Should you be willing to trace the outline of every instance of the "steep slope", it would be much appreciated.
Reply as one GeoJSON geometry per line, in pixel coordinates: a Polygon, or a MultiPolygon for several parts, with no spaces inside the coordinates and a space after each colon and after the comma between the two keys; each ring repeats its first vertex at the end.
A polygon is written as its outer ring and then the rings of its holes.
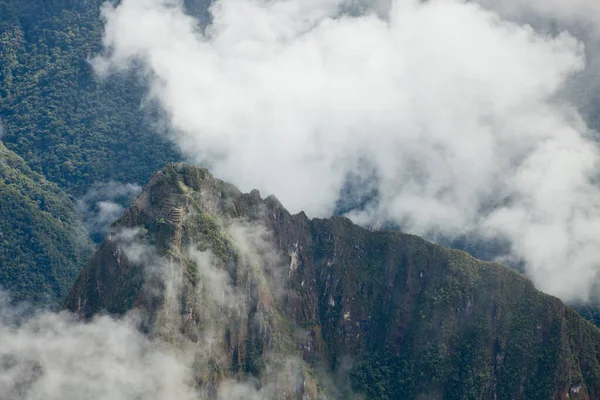
{"type": "Polygon", "coordinates": [[[321,374],[314,373],[322,368],[350,378],[354,391],[374,399],[422,398],[435,399],[600,399],[600,331],[557,299],[537,291],[526,278],[502,266],[477,260],[462,252],[443,248],[414,236],[394,232],[366,230],[341,217],[309,220],[303,213],[291,216],[273,196],[263,200],[257,191],[246,194],[212,177],[206,170],[174,164],[157,174],[128,211],[113,227],[113,231],[81,273],[66,301],[66,307],[88,318],[103,310],[120,315],[134,308],[141,310],[142,329],[176,343],[190,340],[199,348],[215,349],[199,361],[197,381],[202,388],[217,387],[221,379],[256,377],[267,386],[269,372],[284,360],[294,360],[300,384],[291,387],[296,396],[312,398],[329,390],[321,374]]]}
{"type": "Polygon", "coordinates": [[[25,162],[15,154],[11,152],[0,141],[0,286],[9,291],[14,299],[57,306],[64,298],[93,248],[82,225],[79,221],[69,200],[57,186],[48,182],[40,175],[31,171],[25,162]]]}
{"type": "Polygon", "coordinates": [[[154,171],[179,158],[167,141],[155,133],[152,124],[157,119],[150,104],[140,111],[145,85],[134,77],[122,75],[99,80],[94,74],[89,58],[101,50],[103,23],[100,9],[105,0],[60,0],[37,2],[17,0],[0,0],[0,124],[4,126],[4,140],[7,147],[23,157],[32,168],[71,193],[80,195],[86,191],[92,183],[113,180],[124,182],[146,182],[154,171]]]}

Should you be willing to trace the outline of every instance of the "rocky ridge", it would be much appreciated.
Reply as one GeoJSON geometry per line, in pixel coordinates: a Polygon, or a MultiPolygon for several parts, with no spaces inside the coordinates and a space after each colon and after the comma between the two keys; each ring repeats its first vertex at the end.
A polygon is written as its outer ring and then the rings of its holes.
{"type": "Polygon", "coordinates": [[[480,261],[463,252],[440,247],[415,236],[389,231],[368,231],[341,217],[309,220],[302,212],[291,216],[273,195],[263,200],[257,190],[247,194],[211,176],[207,170],[176,163],[157,173],[124,216],[113,225],[112,230],[80,275],[66,300],[66,307],[87,319],[101,312],[124,314],[136,309],[140,314],[140,328],[165,341],[195,349],[197,390],[209,397],[216,395],[220,383],[230,379],[253,382],[266,398],[313,398],[362,396],[373,399],[421,398],[432,399],[600,399],[600,330],[554,297],[538,292],[527,278],[500,265],[480,261]]]}

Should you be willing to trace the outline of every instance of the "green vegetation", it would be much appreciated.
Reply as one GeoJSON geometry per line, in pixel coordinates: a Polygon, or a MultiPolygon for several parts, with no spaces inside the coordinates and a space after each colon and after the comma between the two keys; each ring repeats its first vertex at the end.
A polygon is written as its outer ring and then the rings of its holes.
{"type": "Polygon", "coordinates": [[[6,148],[2,147],[0,213],[0,283],[10,290],[15,299],[54,303],[61,301],[87,257],[87,232],[82,232],[69,200],[58,188],[45,180],[39,173],[71,195],[82,196],[94,183],[112,181],[146,183],[153,172],[178,157],[168,142],[155,133],[152,124],[158,118],[156,109],[149,105],[140,111],[145,85],[129,75],[112,76],[104,80],[97,79],[89,62],[89,58],[100,51],[103,25],[99,10],[104,0],[60,0],[37,2],[14,0],[0,0],[0,134],[6,148]],[[24,159],[17,160],[15,153],[24,159]],[[35,173],[28,169],[23,160],[35,173]]]}
{"type": "Polygon", "coordinates": [[[0,120],[4,127],[4,141],[6,146],[24,158],[33,170],[40,172],[72,194],[81,195],[95,182],[115,181],[146,183],[153,172],[167,163],[177,159],[178,155],[167,142],[154,132],[151,123],[157,119],[157,110],[150,105],[140,111],[145,85],[131,76],[112,76],[104,80],[97,80],[88,59],[100,51],[103,22],[100,16],[100,8],[104,0],[61,0],[37,2],[16,0],[0,0],[0,120]]]}
{"type": "Polygon", "coordinates": [[[368,232],[342,218],[313,221],[313,242],[317,253],[315,270],[324,276],[318,279],[323,336],[334,363],[350,353],[355,362],[351,372],[354,389],[369,398],[386,399],[410,398],[469,399],[487,398],[510,399],[541,399],[562,398],[573,388],[569,398],[596,398],[600,393],[600,330],[586,321],[557,299],[537,291],[526,278],[500,265],[480,261],[460,251],[445,249],[414,236],[390,232],[368,232]]]}
{"type": "Polygon", "coordinates": [[[87,233],[79,221],[68,198],[57,186],[49,182],[39,174],[32,172],[22,158],[8,150],[0,141],[0,286],[9,291],[14,300],[31,302],[56,307],[67,293],[74,281],[81,267],[92,251],[92,245],[87,237],[87,233]]]}

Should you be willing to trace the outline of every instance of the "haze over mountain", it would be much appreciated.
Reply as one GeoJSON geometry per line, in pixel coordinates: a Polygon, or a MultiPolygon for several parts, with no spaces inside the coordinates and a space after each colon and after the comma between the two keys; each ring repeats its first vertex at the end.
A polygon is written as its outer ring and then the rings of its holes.
{"type": "Polygon", "coordinates": [[[209,395],[231,380],[255,379],[262,398],[309,398],[342,393],[344,388],[327,387],[330,372],[347,370],[344,382],[369,398],[491,398],[510,399],[597,398],[600,394],[600,330],[563,305],[560,300],[536,291],[530,281],[503,266],[478,261],[465,253],[436,246],[417,237],[393,232],[370,232],[343,218],[309,220],[304,213],[290,215],[273,195],[264,200],[256,190],[247,195],[211,176],[206,170],[175,164],[156,174],[125,215],[112,227],[112,231],[82,272],[67,299],[66,307],[87,319],[103,310],[119,315],[137,309],[143,331],[181,347],[197,361],[190,373],[200,394],[209,395]]]}
{"type": "Polygon", "coordinates": [[[103,242],[80,275],[65,303],[76,315],[40,312],[24,319],[21,311],[0,303],[0,355],[5,362],[1,366],[0,392],[12,399],[77,399],[84,393],[91,399],[184,399],[363,398],[386,399],[409,398],[596,399],[600,389],[600,330],[555,298],[537,291],[526,278],[500,265],[479,261],[460,251],[446,249],[414,236],[394,232],[368,231],[343,218],[309,220],[304,213],[290,215],[273,195],[263,200],[257,190],[247,195],[210,175],[206,170],[175,164],[157,173],[103,242]],[[107,310],[113,317],[97,315],[107,310]],[[76,316],[91,319],[78,323],[76,316]]]}
{"type": "MultiPolygon", "coordinates": [[[[600,246],[595,228],[600,223],[600,193],[595,177],[599,158],[597,144],[565,87],[585,69],[585,44],[567,31],[541,29],[537,31],[513,16],[520,3],[515,1],[502,15],[474,3],[455,0],[390,2],[385,12],[376,15],[367,4],[339,0],[266,2],[255,0],[221,0],[211,5],[211,24],[203,29],[178,1],[127,1],[105,8],[104,54],[94,60],[95,69],[106,77],[117,71],[137,70],[150,81],[149,97],[161,105],[174,129],[173,140],[190,160],[210,167],[217,174],[249,191],[252,187],[278,194],[292,211],[304,210],[311,216],[328,216],[333,210],[347,180],[359,180],[354,197],[374,192],[372,199],[348,216],[365,226],[391,220],[404,230],[434,238],[467,235],[504,239],[509,245],[505,258],[521,260],[539,288],[568,300],[586,300],[596,295],[600,246]]],[[[594,24],[584,11],[591,3],[575,2],[566,7],[545,7],[535,21],[553,19],[566,28],[581,20],[594,24]],[[578,7],[581,12],[564,13],[578,7]]],[[[595,24],[582,38],[595,45],[595,24]]],[[[529,14],[538,8],[527,6],[529,14]]]]}

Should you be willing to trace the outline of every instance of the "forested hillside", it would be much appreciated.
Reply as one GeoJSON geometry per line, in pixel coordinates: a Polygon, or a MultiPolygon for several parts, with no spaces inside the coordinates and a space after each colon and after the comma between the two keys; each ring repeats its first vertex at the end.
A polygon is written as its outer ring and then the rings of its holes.
{"type": "Polygon", "coordinates": [[[49,182],[41,175],[30,170],[26,163],[19,156],[9,151],[0,141],[0,286],[9,291],[15,300],[24,300],[48,306],[57,306],[69,290],[81,267],[93,249],[84,227],[79,221],[68,198],[56,185],[49,182]]]}
{"type": "Polygon", "coordinates": [[[143,83],[128,76],[112,76],[102,81],[97,79],[88,60],[100,50],[103,25],[99,10],[104,0],[58,0],[38,2],[11,0],[0,0],[0,116],[6,146],[24,158],[31,167],[70,192],[79,195],[85,192],[92,183],[113,180],[124,182],[146,182],[153,172],[178,157],[168,142],[157,135],[151,124],[156,121],[151,105],[140,110],[144,91],[143,83]]]}

